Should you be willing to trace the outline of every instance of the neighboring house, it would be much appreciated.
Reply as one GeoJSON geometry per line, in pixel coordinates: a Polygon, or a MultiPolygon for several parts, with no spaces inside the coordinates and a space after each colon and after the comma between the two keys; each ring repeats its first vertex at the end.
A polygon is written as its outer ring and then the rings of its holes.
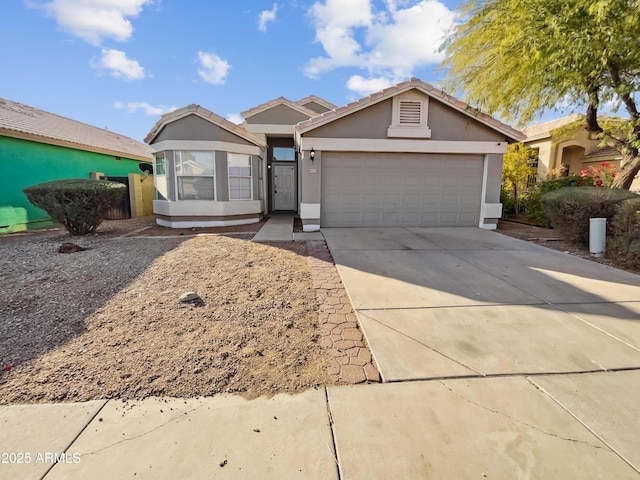
{"type": "MultiPolygon", "coordinates": [[[[618,151],[610,147],[599,147],[600,141],[596,135],[585,130],[585,116],[581,114],[576,114],[534,125],[521,130],[526,136],[524,145],[537,151],[538,155],[537,172],[537,179],[544,180],[547,176],[547,170],[554,170],[565,175],[579,174],[590,167],[600,167],[603,162],[607,162],[611,165],[619,167],[622,157],[618,151]]],[[[630,190],[640,191],[640,177],[637,176],[630,190]]]]}
{"type": "Polygon", "coordinates": [[[47,181],[68,178],[90,178],[92,174],[103,174],[109,176],[126,176],[131,173],[140,173],[139,163],[152,161],[151,150],[149,146],[124,136],[50,113],[19,103],[0,98],[0,234],[51,224],[48,215],[42,210],[31,205],[22,191],[25,187],[47,181]]]}
{"type": "Polygon", "coordinates": [[[340,108],[314,96],[293,102],[282,97],[242,113],[245,121],[240,127],[195,104],[163,116],[146,137],[154,152],[158,199],[153,203],[159,224],[174,227],[219,225],[256,222],[264,215],[277,211],[296,212],[301,216],[305,232],[325,227],[358,226],[471,226],[495,229],[502,210],[499,201],[502,159],[508,143],[525,139],[520,132],[471,108],[466,104],[417,79],[412,79],[340,108]]]}

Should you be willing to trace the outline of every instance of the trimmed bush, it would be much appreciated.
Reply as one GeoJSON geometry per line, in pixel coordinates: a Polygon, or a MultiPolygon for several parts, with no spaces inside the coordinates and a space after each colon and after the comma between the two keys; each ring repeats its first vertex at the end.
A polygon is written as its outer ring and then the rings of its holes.
{"type": "Polygon", "coordinates": [[[107,212],[121,201],[126,190],[126,186],[120,183],[100,180],[78,179],[66,179],[42,183],[27,187],[23,191],[32,204],[46,211],[53,220],[64,225],[71,235],[85,235],[96,230],[104,219],[107,212]]]}
{"type": "Polygon", "coordinates": [[[551,228],[551,220],[546,214],[540,201],[541,196],[546,193],[566,187],[570,187],[589,186],[593,185],[593,177],[585,177],[578,175],[570,175],[565,177],[561,177],[556,179],[543,181],[536,184],[534,188],[523,200],[526,215],[529,222],[535,225],[548,228],[551,228]]]}
{"type": "Polygon", "coordinates": [[[617,204],[611,223],[612,236],[607,243],[607,249],[608,255],[616,259],[616,261],[626,267],[631,267],[640,268],[640,197],[632,199],[625,200],[617,204]]]}
{"type": "Polygon", "coordinates": [[[616,205],[622,201],[633,198],[639,198],[637,195],[626,190],[595,187],[565,187],[541,195],[540,201],[545,213],[549,217],[551,224],[567,241],[587,246],[589,238],[589,218],[608,218],[607,229],[608,237],[611,233],[611,220],[615,212],[616,205]]]}

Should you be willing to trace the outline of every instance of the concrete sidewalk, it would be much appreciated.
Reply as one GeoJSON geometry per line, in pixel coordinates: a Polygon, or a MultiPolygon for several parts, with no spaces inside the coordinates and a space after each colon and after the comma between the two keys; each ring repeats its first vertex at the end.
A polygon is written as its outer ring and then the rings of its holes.
{"type": "Polygon", "coordinates": [[[272,213],[269,219],[265,224],[252,239],[252,241],[265,243],[270,242],[300,241],[315,240],[325,240],[320,232],[293,232],[294,215],[286,213],[272,213]]]}
{"type": "Polygon", "coordinates": [[[300,394],[245,400],[238,396],[225,395],[196,399],[149,399],[137,402],[105,401],[71,404],[0,407],[0,450],[4,456],[0,468],[0,478],[13,479],[192,479],[277,479],[288,478],[347,479],[395,478],[420,479],[536,479],[559,478],[602,479],[639,479],[640,451],[636,434],[640,392],[640,371],[610,374],[596,373],[582,375],[439,380],[312,389],[300,394]],[[611,395],[602,396],[603,385],[611,395]]]}

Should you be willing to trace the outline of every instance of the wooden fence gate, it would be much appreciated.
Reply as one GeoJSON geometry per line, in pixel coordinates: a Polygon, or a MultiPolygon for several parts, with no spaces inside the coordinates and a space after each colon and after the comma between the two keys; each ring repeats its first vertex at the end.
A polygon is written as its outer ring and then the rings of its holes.
{"type": "Polygon", "coordinates": [[[131,219],[131,207],[129,191],[129,178],[126,176],[104,176],[100,178],[104,180],[116,182],[124,184],[127,187],[123,198],[120,204],[110,210],[107,214],[105,218],[110,220],[131,219]]]}

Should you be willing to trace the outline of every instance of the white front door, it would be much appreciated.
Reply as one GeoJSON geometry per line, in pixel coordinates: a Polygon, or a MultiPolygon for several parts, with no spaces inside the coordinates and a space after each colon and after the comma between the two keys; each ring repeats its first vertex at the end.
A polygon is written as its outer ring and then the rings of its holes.
{"type": "Polygon", "coordinates": [[[273,210],[295,210],[296,206],[295,189],[295,166],[291,165],[275,165],[273,168],[273,175],[274,201],[273,210]]]}

